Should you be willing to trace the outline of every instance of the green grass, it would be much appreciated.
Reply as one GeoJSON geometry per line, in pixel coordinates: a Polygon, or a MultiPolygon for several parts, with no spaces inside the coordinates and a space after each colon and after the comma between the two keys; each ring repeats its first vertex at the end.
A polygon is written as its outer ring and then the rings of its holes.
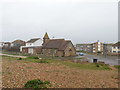
{"type": "Polygon", "coordinates": [[[120,65],[114,65],[115,68],[120,70],[120,65]]]}
{"type": "Polygon", "coordinates": [[[36,56],[30,56],[27,58],[32,59],[40,59],[36,56]]]}
{"type": "MultiPolygon", "coordinates": [[[[49,81],[42,81],[38,79],[33,79],[35,80],[31,80],[26,83],[24,87],[26,88],[44,88],[45,89],[49,87],[53,87],[52,86],[49,81]]],[[[38,90],[39,90],[40,89],[38,89],[38,90]]]]}
{"type": "MultiPolygon", "coordinates": [[[[57,61],[57,60],[53,58],[54,59],[50,58],[43,58],[42,60],[38,59],[26,58],[22,58],[22,60],[19,60],[19,58],[11,57],[2,57],[5,58],[11,61],[14,60],[16,60],[20,62],[29,63],[33,62],[34,63],[44,63],[42,64],[46,63],[50,64],[48,63],[56,63],[56,66],[59,62],[60,65],[70,66],[68,67],[74,68],[85,69],[98,70],[111,70],[111,68],[109,68],[109,65],[103,64],[88,63],[77,63],[69,61],[57,61]]],[[[118,67],[120,66],[116,66],[114,67],[118,67]]]]}
{"type": "Polygon", "coordinates": [[[25,67],[28,69],[32,69],[32,67],[25,67]]]}
{"type": "Polygon", "coordinates": [[[8,74],[13,74],[10,72],[8,72],[8,74]]]}
{"type": "Polygon", "coordinates": [[[109,68],[109,65],[103,64],[87,63],[78,63],[67,61],[58,61],[50,59],[51,60],[45,60],[49,63],[60,63],[61,65],[65,65],[70,67],[73,68],[86,69],[99,70],[111,70],[113,69],[109,68]]]}
{"type": "Polygon", "coordinates": [[[62,62],[62,64],[67,65],[67,66],[81,69],[86,69],[99,70],[111,70],[111,67],[110,69],[108,65],[97,64],[91,63],[87,63],[83,64],[81,63],[67,62],[62,62]]]}
{"type": "Polygon", "coordinates": [[[80,58],[76,58],[74,59],[81,60],[86,59],[83,57],[80,58]]]}

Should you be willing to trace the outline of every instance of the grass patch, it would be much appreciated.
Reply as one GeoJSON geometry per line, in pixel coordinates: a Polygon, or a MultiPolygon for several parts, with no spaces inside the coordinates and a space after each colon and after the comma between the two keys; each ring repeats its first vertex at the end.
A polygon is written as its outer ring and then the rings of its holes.
{"type": "Polygon", "coordinates": [[[18,58],[18,60],[22,60],[22,58],[18,58]]]}
{"type": "Polygon", "coordinates": [[[120,69],[120,65],[115,65],[113,66],[117,69],[120,69]]]}
{"type": "Polygon", "coordinates": [[[86,58],[82,57],[80,58],[74,58],[77,60],[84,60],[86,58]]]}
{"type": "Polygon", "coordinates": [[[46,71],[44,72],[48,72],[50,71],[46,71]]]}
{"type": "Polygon", "coordinates": [[[27,58],[32,59],[40,59],[36,56],[30,56],[27,58]]]}
{"type": "Polygon", "coordinates": [[[53,87],[52,86],[49,81],[42,81],[38,79],[33,79],[35,80],[31,80],[26,83],[24,87],[27,88],[44,88],[45,89],[49,87],[53,87]]]}
{"type": "Polygon", "coordinates": [[[113,69],[109,68],[109,65],[103,64],[87,63],[77,63],[69,61],[59,61],[52,59],[48,59],[50,60],[45,60],[49,63],[61,63],[59,64],[64,65],[74,68],[85,69],[98,70],[111,70],[113,69]]]}
{"type": "MultiPolygon", "coordinates": [[[[32,56],[33,57],[26,58],[22,58],[22,60],[18,60],[21,62],[28,63],[32,62],[37,63],[56,63],[56,66],[58,64],[68,66],[74,68],[85,69],[98,70],[111,70],[111,68],[109,68],[109,65],[103,64],[88,63],[77,63],[69,61],[61,61],[63,60],[59,61],[54,58],[44,58],[41,60],[36,58],[36,59],[32,56]],[[35,59],[32,59],[33,58],[35,59]]],[[[10,57],[4,57],[5,59],[6,61],[6,59],[11,60],[17,60],[20,58],[10,57]]],[[[117,69],[119,67],[120,69],[120,66],[115,66],[117,69]]],[[[30,68],[32,67],[28,68],[28,69],[32,69],[30,68]]]]}
{"type": "Polygon", "coordinates": [[[8,72],[8,74],[13,74],[10,72],[8,72]]]}
{"type": "Polygon", "coordinates": [[[32,67],[25,67],[28,69],[32,69],[32,67]]]}

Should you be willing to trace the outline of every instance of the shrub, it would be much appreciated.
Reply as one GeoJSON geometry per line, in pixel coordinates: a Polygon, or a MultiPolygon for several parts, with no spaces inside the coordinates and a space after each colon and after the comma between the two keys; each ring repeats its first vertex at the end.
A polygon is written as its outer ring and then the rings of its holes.
{"type": "Polygon", "coordinates": [[[34,59],[40,59],[36,56],[30,56],[27,58],[34,59]]]}
{"type": "Polygon", "coordinates": [[[96,66],[96,67],[100,67],[97,63],[96,66]]]}
{"type": "Polygon", "coordinates": [[[110,66],[106,64],[95,64],[97,68],[101,69],[110,70],[112,69],[108,67],[110,66]]]}
{"type": "Polygon", "coordinates": [[[17,59],[20,60],[22,60],[22,58],[17,59]]]}
{"type": "Polygon", "coordinates": [[[114,65],[115,68],[120,69],[120,65],[114,65]]]}
{"type": "Polygon", "coordinates": [[[52,86],[49,81],[45,81],[45,82],[38,79],[33,79],[35,80],[31,80],[26,83],[24,87],[27,88],[46,88],[52,86]]]}

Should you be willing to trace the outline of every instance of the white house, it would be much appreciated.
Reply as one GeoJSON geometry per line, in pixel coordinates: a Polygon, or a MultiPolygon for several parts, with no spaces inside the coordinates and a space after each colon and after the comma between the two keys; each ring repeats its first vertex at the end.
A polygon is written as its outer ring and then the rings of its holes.
{"type": "Polygon", "coordinates": [[[120,53],[120,42],[118,42],[116,43],[112,46],[112,53],[120,53]]]}
{"type": "Polygon", "coordinates": [[[33,38],[35,39],[30,39],[30,40],[26,42],[26,46],[21,46],[20,51],[23,52],[25,52],[22,50],[25,49],[29,51],[25,51],[26,53],[33,54],[34,52],[34,48],[37,47],[42,46],[43,42],[44,41],[40,38],[33,38]]]}

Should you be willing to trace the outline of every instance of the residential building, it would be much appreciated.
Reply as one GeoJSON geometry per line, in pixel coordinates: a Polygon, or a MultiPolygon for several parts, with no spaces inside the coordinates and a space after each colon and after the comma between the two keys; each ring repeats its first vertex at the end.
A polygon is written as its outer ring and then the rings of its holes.
{"type": "Polygon", "coordinates": [[[120,53],[120,42],[116,42],[118,43],[113,44],[112,49],[112,53],[116,54],[120,53]]]}
{"type": "Polygon", "coordinates": [[[4,46],[4,42],[0,42],[0,47],[3,47],[4,46]]]}
{"type": "Polygon", "coordinates": [[[98,40],[97,42],[93,43],[92,44],[92,52],[95,53],[99,53],[103,52],[103,43],[102,43],[98,40]]]}
{"type": "Polygon", "coordinates": [[[26,42],[26,46],[22,46],[20,50],[22,53],[29,54],[40,54],[41,52],[41,47],[43,43],[43,40],[40,38],[32,38],[34,39],[30,39],[30,40],[26,42]]]}
{"type": "Polygon", "coordinates": [[[22,40],[16,40],[12,42],[11,45],[12,47],[16,47],[25,46],[26,44],[26,42],[22,40]]]}
{"type": "Polygon", "coordinates": [[[103,53],[106,54],[111,54],[112,52],[112,48],[113,44],[108,43],[104,43],[103,46],[103,53]]]}
{"type": "Polygon", "coordinates": [[[8,47],[12,44],[9,42],[4,42],[2,43],[3,47],[8,47]]]}
{"type": "Polygon", "coordinates": [[[92,44],[76,44],[76,51],[81,52],[79,51],[84,51],[90,53],[92,52],[92,44]]]}

